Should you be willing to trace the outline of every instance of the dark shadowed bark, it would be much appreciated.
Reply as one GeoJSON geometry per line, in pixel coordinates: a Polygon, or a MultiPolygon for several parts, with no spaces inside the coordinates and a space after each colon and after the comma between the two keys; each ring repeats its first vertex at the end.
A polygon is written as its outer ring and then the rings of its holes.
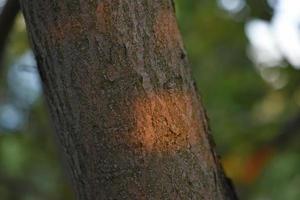
{"type": "Polygon", "coordinates": [[[24,13],[31,40],[39,66],[45,92],[59,140],[70,168],[73,184],[79,200],[124,199],[133,200],[154,199],[196,199],[234,199],[234,192],[224,175],[210,139],[207,120],[191,78],[189,66],[176,21],[172,0],[21,0],[21,6],[24,13]]]}

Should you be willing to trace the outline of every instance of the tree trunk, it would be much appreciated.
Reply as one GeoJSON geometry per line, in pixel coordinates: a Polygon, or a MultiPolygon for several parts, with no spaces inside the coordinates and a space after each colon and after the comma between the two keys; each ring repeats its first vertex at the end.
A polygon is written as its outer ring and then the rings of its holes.
{"type": "Polygon", "coordinates": [[[124,199],[133,200],[154,199],[196,199],[234,199],[234,192],[226,180],[210,139],[207,120],[193,83],[188,62],[176,21],[172,0],[22,0],[21,4],[34,50],[37,59],[46,97],[60,142],[70,169],[73,183],[78,199],[85,200],[124,199]]]}

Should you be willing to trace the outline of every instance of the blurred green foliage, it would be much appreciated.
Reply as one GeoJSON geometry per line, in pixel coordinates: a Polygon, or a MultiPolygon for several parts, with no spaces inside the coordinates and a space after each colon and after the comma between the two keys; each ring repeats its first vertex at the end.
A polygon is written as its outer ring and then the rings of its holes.
{"type": "Polygon", "coordinates": [[[300,73],[289,65],[267,70],[277,70],[288,78],[287,86],[277,90],[264,81],[247,55],[248,42],[244,30],[246,21],[254,17],[269,20],[272,14],[271,9],[265,1],[249,1],[244,11],[235,15],[227,13],[219,8],[216,1],[202,0],[192,0],[188,1],[177,0],[177,11],[179,23],[190,60],[194,75],[210,119],[210,123],[219,154],[222,156],[227,174],[233,179],[241,199],[282,199],[293,200],[300,199],[299,188],[298,189],[300,179],[299,174],[300,161],[299,148],[299,130],[292,133],[288,141],[283,141],[281,147],[273,146],[275,152],[265,164],[261,166],[261,173],[258,173],[251,183],[244,180],[242,174],[251,172],[244,171],[247,160],[254,153],[276,139],[287,121],[299,113],[300,73]]]}
{"type": "MultiPolygon", "coordinates": [[[[300,72],[289,66],[277,69],[288,78],[288,84],[281,89],[274,89],[262,79],[247,55],[247,47],[248,43],[244,31],[245,22],[248,18],[255,17],[269,19],[272,14],[270,9],[264,1],[249,1],[245,12],[234,16],[219,9],[216,1],[208,0],[176,0],[176,10],[180,27],[191,63],[194,77],[199,88],[210,119],[210,123],[219,153],[222,157],[227,174],[233,179],[241,199],[300,200],[300,177],[299,170],[300,166],[299,137],[296,133],[288,141],[284,141],[280,148],[273,146],[269,147],[275,152],[260,169],[251,182],[244,180],[247,161],[253,154],[278,137],[285,122],[292,118],[299,112],[300,100],[300,72]]],[[[52,132],[53,132],[43,100],[42,98],[34,107],[30,114],[29,122],[23,130],[10,133],[4,130],[0,132],[0,200],[34,200],[47,199],[51,200],[74,199],[63,173],[63,168],[60,163],[52,132]]],[[[5,63],[8,68],[28,47],[23,19],[19,16],[8,46],[5,63]]],[[[5,74],[3,72],[1,82],[0,100],[5,99],[5,74]]]]}

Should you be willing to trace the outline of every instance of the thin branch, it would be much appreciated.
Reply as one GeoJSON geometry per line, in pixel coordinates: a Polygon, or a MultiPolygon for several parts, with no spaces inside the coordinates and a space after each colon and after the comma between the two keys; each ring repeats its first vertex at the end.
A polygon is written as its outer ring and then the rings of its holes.
{"type": "Polygon", "coordinates": [[[7,41],[7,39],[12,28],[14,24],[15,19],[17,15],[20,10],[19,0],[7,0],[7,1],[2,10],[0,14],[0,68],[3,61],[3,57],[7,41]]]}

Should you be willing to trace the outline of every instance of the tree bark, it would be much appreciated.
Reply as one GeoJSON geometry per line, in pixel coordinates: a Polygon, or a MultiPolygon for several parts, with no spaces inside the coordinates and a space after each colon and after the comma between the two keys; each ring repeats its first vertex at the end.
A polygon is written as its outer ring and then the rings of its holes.
{"type": "Polygon", "coordinates": [[[234,192],[224,175],[210,139],[208,123],[196,91],[174,13],[172,0],[21,0],[21,6],[24,14],[33,48],[37,59],[46,97],[61,146],[71,171],[71,176],[78,199],[83,200],[123,199],[134,200],[151,199],[155,200],[162,199],[235,199],[234,192]]]}

